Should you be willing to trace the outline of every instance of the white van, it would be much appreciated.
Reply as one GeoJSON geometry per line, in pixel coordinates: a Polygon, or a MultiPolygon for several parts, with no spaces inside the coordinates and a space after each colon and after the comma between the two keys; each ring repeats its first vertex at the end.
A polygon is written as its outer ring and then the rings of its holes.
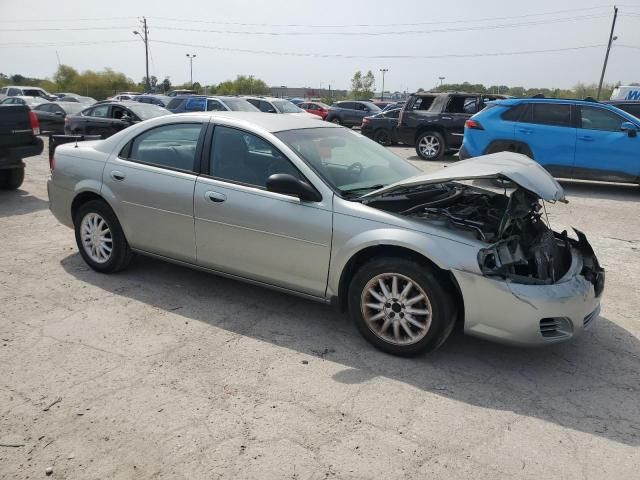
{"type": "Polygon", "coordinates": [[[640,101],[640,86],[619,86],[614,89],[611,96],[610,100],[633,100],[640,101]]]}

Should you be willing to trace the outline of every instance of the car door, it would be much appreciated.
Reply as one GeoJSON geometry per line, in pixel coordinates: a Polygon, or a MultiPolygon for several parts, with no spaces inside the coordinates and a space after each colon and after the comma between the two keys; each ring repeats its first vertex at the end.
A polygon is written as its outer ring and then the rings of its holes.
{"type": "Polygon", "coordinates": [[[476,95],[451,95],[440,118],[443,127],[445,131],[445,138],[448,147],[457,148],[461,146],[464,134],[464,126],[466,121],[474,114],[478,112],[479,97],[476,95]]]}
{"type": "Polygon", "coordinates": [[[126,108],[118,105],[112,105],[108,115],[111,118],[109,135],[112,135],[140,121],[136,115],[133,112],[126,108]]]}
{"type": "Polygon", "coordinates": [[[267,191],[265,187],[268,176],[277,173],[287,173],[303,178],[292,162],[265,140],[248,132],[225,126],[216,126],[205,158],[208,162],[208,174],[197,178],[194,197],[197,261],[201,266],[284,288],[320,297],[324,296],[330,255],[332,223],[331,198],[325,198],[320,202],[305,202],[293,197],[267,191]]]}
{"type": "Polygon", "coordinates": [[[577,133],[573,177],[581,179],[628,182],[637,183],[640,175],[640,139],[635,132],[630,133],[621,130],[621,125],[629,120],[617,114],[599,106],[587,106],[581,105],[576,107],[580,111],[577,133]]]}
{"type": "Polygon", "coordinates": [[[102,104],[93,108],[85,114],[84,118],[80,119],[81,126],[80,128],[81,132],[91,135],[100,135],[104,138],[108,137],[112,134],[111,123],[112,120],[109,115],[110,109],[110,104],[102,104]]]}
{"type": "Polygon", "coordinates": [[[548,170],[553,176],[571,178],[575,156],[576,140],[576,130],[571,103],[549,102],[543,103],[531,102],[520,120],[515,127],[515,138],[529,148],[534,159],[548,170]]]}
{"type": "Polygon", "coordinates": [[[199,164],[196,160],[200,150],[203,126],[202,122],[183,122],[154,127],[140,134],[127,144],[118,155],[111,156],[103,172],[103,192],[109,197],[127,238],[132,248],[194,264],[196,259],[193,210],[193,195],[199,164]]]}
{"type": "Polygon", "coordinates": [[[54,118],[54,115],[52,109],[53,105],[45,104],[37,106],[35,109],[34,107],[34,112],[38,120],[40,127],[41,132],[46,132],[51,131],[54,118]]]}

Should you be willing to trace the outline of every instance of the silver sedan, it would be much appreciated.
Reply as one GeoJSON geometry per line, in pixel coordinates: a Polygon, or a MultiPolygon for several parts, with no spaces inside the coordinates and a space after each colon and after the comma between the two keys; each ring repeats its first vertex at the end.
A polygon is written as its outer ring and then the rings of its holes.
{"type": "Polygon", "coordinates": [[[97,272],[110,273],[126,268],[133,251],[332,304],[349,312],[363,336],[375,346],[394,355],[413,355],[438,348],[458,324],[467,334],[517,345],[544,345],[570,339],[590,327],[598,315],[605,274],[583,233],[554,232],[547,223],[541,202],[566,201],[561,186],[536,163],[520,155],[505,152],[460,162],[434,174],[425,174],[377,144],[348,129],[312,119],[257,113],[219,112],[166,116],[139,123],[105,140],[80,142],[59,146],[52,159],[48,186],[51,210],[60,222],[75,229],[78,248],[86,263],[97,272]],[[482,188],[467,181],[480,178],[510,183],[511,193],[482,188]]]}

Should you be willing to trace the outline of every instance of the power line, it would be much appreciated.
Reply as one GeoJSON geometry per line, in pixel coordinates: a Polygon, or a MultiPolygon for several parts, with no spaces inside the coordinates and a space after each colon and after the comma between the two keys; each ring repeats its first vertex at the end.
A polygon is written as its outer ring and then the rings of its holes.
{"type": "Polygon", "coordinates": [[[229,22],[214,20],[183,19],[172,17],[151,16],[151,19],[193,23],[202,23],[224,25],[255,27],[275,27],[280,28],[289,27],[312,28],[342,28],[365,27],[386,27],[413,26],[445,24],[476,23],[487,21],[504,20],[511,20],[520,18],[524,18],[571,13],[579,11],[588,11],[609,9],[611,5],[604,5],[602,6],[559,10],[547,12],[534,13],[496,17],[488,17],[476,19],[462,20],[451,20],[447,21],[441,20],[425,22],[403,23],[365,24],[327,24],[323,25],[297,24],[250,23],[242,22],[229,22]]]}
{"type": "Polygon", "coordinates": [[[18,23],[58,23],[65,22],[88,21],[101,21],[130,20],[134,20],[135,17],[128,16],[126,17],[115,17],[83,18],[62,19],[58,18],[36,19],[18,19],[8,20],[6,19],[0,20],[0,23],[9,23],[13,24],[18,23]]]}
{"type": "Polygon", "coordinates": [[[0,48],[20,48],[43,47],[73,46],[88,46],[92,45],[115,44],[119,44],[136,42],[138,40],[103,40],[99,41],[92,41],[80,42],[76,41],[70,42],[47,42],[15,43],[0,43],[0,48]]]}
{"type": "Polygon", "coordinates": [[[526,22],[491,25],[485,25],[458,27],[452,27],[439,29],[425,30],[395,30],[379,32],[354,32],[342,31],[320,32],[279,32],[257,31],[224,30],[216,29],[205,29],[167,26],[154,26],[156,30],[191,32],[208,33],[231,35],[249,35],[272,36],[329,36],[333,35],[340,36],[389,36],[443,33],[469,31],[491,30],[553,24],[558,23],[573,22],[603,18],[608,18],[609,14],[599,14],[597,15],[589,15],[578,17],[540,20],[526,22]]]}
{"type": "Polygon", "coordinates": [[[328,54],[293,52],[272,51],[235,48],[231,47],[223,47],[158,40],[153,40],[157,44],[161,44],[194,48],[198,48],[221,51],[243,53],[267,55],[302,57],[323,58],[362,59],[432,59],[486,57],[523,55],[532,54],[550,53],[582,50],[606,47],[606,44],[587,45],[581,46],[550,49],[484,53],[456,54],[426,55],[358,55],[336,54],[328,54]]]}
{"type": "Polygon", "coordinates": [[[120,26],[116,27],[83,27],[47,28],[49,27],[41,28],[17,28],[11,29],[3,28],[1,32],[28,32],[51,31],[95,31],[118,30],[129,30],[137,27],[124,27],[120,26]]]}

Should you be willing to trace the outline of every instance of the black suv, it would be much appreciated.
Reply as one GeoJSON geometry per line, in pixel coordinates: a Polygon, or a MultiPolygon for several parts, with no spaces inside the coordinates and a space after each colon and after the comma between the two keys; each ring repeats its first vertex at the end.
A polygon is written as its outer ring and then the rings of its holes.
{"type": "Polygon", "coordinates": [[[415,145],[417,155],[424,160],[438,160],[449,150],[459,149],[462,143],[465,121],[484,108],[488,101],[506,98],[501,95],[478,94],[457,92],[439,93],[424,92],[412,94],[404,106],[400,114],[397,131],[398,140],[407,145],[415,145]]]}
{"type": "Polygon", "coordinates": [[[364,117],[374,115],[381,112],[381,109],[371,102],[365,101],[340,101],[333,104],[329,109],[325,120],[330,122],[348,127],[361,126],[364,117]]]}

